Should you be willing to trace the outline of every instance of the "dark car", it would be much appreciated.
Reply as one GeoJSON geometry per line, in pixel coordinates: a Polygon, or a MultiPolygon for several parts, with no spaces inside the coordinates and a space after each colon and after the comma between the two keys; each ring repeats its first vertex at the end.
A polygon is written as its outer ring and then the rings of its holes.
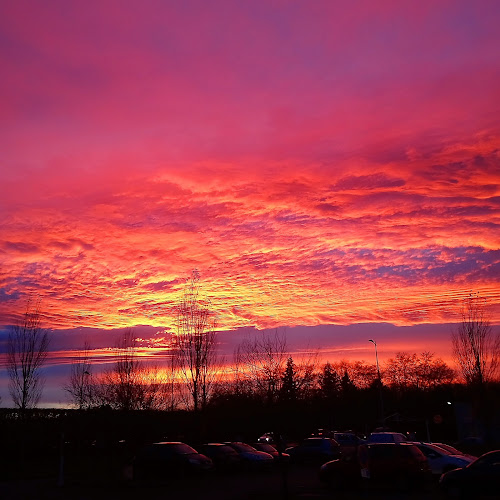
{"type": "Polygon", "coordinates": [[[159,442],[146,446],[139,450],[133,461],[133,473],[134,479],[149,479],[162,480],[164,477],[181,474],[207,472],[213,470],[214,466],[212,461],[206,456],[197,452],[196,450],[184,443],[180,442],[159,442]]]}
{"type": "Polygon", "coordinates": [[[340,445],[334,439],[325,437],[311,437],[302,441],[299,445],[285,449],[285,452],[289,454],[292,461],[297,462],[315,461],[322,462],[339,458],[341,454],[340,445]]]}
{"type": "Polygon", "coordinates": [[[431,473],[426,458],[415,445],[404,443],[397,444],[393,443],[377,443],[359,445],[357,456],[348,456],[323,464],[320,469],[319,474],[320,480],[334,487],[352,487],[364,484],[381,484],[399,489],[405,489],[411,486],[422,486],[428,483],[431,473]]]}
{"type": "Polygon", "coordinates": [[[226,471],[231,471],[236,470],[241,467],[242,463],[240,455],[232,447],[227,444],[219,443],[208,443],[199,447],[201,452],[212,460],[217,470],[226,471]]]}
{"type": "Polygon", "coordinates": [[[228,442],[224,444],[226,444],[233,448],[237,452],[241,459],[244,465],[248,468],[254,468],[258,469],[267,468],[273,465],[274,459],[270,454],[260,451],[256,450],[254,447],[242,442],[228,442]]]}
{"type": "Polygon", "coordinates": [[[442,475],[439,482],[442,490],[448,498],[476,498],[481,495],[497,495],[500,491],[500,450],[496,450],[484,454],[464,468],[449,471],[442,475]]]}
{"type": "Polygon", "coordinates": [[[263,443],[259,442],[252,445],[252,446],[259,451],[261,451],[270,454],[275,460],[279,460],[281,455],[282,461],[289,461],[291,456],[287,453],[283,452],[280,454],[276,447],[268,443],[263,443]]]}

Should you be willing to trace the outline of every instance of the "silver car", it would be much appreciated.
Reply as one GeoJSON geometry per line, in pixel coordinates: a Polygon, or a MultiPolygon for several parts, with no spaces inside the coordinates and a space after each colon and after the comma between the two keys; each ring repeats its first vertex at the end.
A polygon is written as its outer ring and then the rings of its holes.
{"type": "Polygon", "coordinates": [[[474,460],[472,458],[462,455],[451,454],[447,451],[439,446],[429,443],[414,443],[422,452],[426,457],[433,476],[438,476],[450,470],[465,467],[474,460]]]}

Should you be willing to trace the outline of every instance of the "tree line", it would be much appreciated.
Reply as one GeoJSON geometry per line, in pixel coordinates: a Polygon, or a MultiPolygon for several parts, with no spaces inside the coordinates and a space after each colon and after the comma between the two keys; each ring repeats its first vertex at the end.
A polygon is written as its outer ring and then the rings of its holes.
{"type": "MultiPolygon", "coordinates": [[[[400,352],[385,362],[380,371],[376,365],[362,361],[318,362],[318,353],[311,353],[306,358],[294,359],[288,351],[285,332],[263,333],[243,340],[235,350],[233,363],[226,363],[218,356],[215,316],[210,301],[201,296],[199,274],[193,271],[177,308],[177,328],[168,349],[166,365],[150,365],[141,360],[137,342],[132,330],[126,331],[115,347],[115,360],[111,368],[99,374],[94,373],[90,346],[87,342],[71,368],[71,375],[65,387],[74,406],[81,409],[104,407],[123,410],[174,410],[180,408],[192,409],[195,413],[227,398],[256,399],[268,406],[307,400],[319,396],[335,397],[356,390],[375,388],[380,384],[398,393],[412,390],[425,391],[451,383],[459,378],[470,386],[486,384],[497,376],[500,350],[500,335],[492,330],[487,317],[485,300],[472,294],[463,302],[461,323],[452,336],[453,352],[459,369],[458,373],[431,352],[414,353],[400,352]]],[[[21,410],[35,407],[40,399],[43,382],[40,370],[46,358],[49,344],[48,332],[40,327],[40,304],[30,301],[22,322],[15,326],[9,334],[7,360],[10,382],[9,389],[14,405],[21,410]]]]}

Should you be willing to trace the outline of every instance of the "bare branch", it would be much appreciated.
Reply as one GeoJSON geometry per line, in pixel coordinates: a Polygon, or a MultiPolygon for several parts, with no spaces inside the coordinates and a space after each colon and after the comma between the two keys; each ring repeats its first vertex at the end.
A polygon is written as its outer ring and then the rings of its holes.
{"type": "Polygon", "coordinates": [[[486,300],[475,293],[464,300],[461,311],[462,320],[457,330],[452,335],[453,354],[460,368],[462,375],[468,385],[480,385],[494,379],[498,372],[500,356],[500,335],[492,330],[486,311],[486,300]]]}

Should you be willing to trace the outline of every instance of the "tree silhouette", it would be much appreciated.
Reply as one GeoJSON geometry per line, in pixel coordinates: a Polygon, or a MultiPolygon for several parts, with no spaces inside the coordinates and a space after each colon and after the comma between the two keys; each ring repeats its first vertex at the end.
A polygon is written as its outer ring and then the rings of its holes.
{"type": "Polygon", "coordinates": [[[340,388],[341,380],[337,372],[329,361],[323,367],[323,369],[318,378],[319,389],[322,397],[326,399],[331,399],[338,396],[340,392],[340,388]]]}
{"type": "Polygon", "coordinates": [[[188,389],[192,405],[195,412],[205,407],[215,380],[217,359],[216,346],[215,317],[209,300],[200,298],[200,274],[195,269],[186,284],[182,298],[177,308],[177,334],[174,340],[174,346],[176,350],[179,367],[184,377],[184,381],[188,389]]]}
{"type": "Polygon", "coordinates": [[[122,410],[159,409],[171,409],[172,401],[171,387],[166,372],[161,373],[158,367],[146,367],[138,355],[137,339],[131,330],[127,330],[117,343],[115,355],[116,360],[111,370],[93,379],[92,384],[93,405],[98,406],[108,406],[114,409],[122,410]]]}
{"type": "Polygon", "coordinates": [[[235,353],[235,363],[239,368],[239,374],[247,383],[252,385],[253,391],[266,401],[267,404],[272,404],[276,402],[280,391],[286,358],[286,338],[283,332],[281,335],[277,330],[272,334],[264,333],[251,339],[244,339],[238,346],[235,353]]]}
{"type": "Polygon", "coordinates": [[[94,384],[90,354],[90,343],[86,340],[83,349],[78,355],[71,367],[71,372],[69,382],[64,388],[69,393],[72,403],[79,409],[88,409],[93,406],[95,397],[94,392],[94,384]]]}
{"type": "Polygon", "coordinates": [[[40,399],[44,382],[40,370],[46,359],[50,340],[47,330],[41,328],[40,299],[33,306],[31,297],[27,304],[26,311],[21,321],[13,327],[9,335],[7,351],[7,368],[10,380],[9,391],[15,406],[22,411],[35,407],[40,399]]]}
{"type": "Polygon", "coordinates": [[[283,375],[281,387],[280,391],[280,395],[282,400],[288,402],[295,402],[298,397],[298,388],[297,373],[295,364],[292,357],[288,357],[286,364],[286,367],[283,375]]]}
{"type": "Polygon", "coordinates": [[[480,385],[493,379],[497,373],[500,357],[500,335],[492,330],[486,311],[486,300],[475,293],[470,295],[463,302],[461,312],[462,320],[457,330],[452,335],[453,354],[460,368],[461,374],[468,385],[480,385]]]}

